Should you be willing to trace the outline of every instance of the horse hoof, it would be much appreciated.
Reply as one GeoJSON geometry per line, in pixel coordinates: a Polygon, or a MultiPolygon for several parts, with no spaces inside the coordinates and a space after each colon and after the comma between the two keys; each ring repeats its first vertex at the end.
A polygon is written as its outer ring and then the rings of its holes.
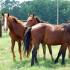
{"type": "Polygon", "coordinates": [[[54,64],[57,64],[59,62],[56,60],[55,59],[54,64]]]}
{"type": "Polygon", "coordinates": [[[65,62],[61,62],[61,65],[65,65],[65,62]]]}
{"type": "Polygon", "coordinates": [[[32,67],[34,64],[31,64],[32,67]]]}
{"type": "Polygon", "coordinates": [[[31,62],[31,66],[35,65],[34,64],[34,62],[31,62]]]}

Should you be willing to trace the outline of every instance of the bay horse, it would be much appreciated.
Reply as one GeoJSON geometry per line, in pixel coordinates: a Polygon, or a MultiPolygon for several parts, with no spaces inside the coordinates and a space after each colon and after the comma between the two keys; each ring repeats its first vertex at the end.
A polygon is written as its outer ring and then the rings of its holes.
{"type": "MultiPolygon", "coordinates": [[[[29,16],[27,20],[26,26],[28,27],[32,27],[32,26],[37,24],[40,23],[45,23],[45,21],[41,20],[39,20],[41,19],[36,16],[35,17],[33,13],[32,15],[29,16]]],[[[45,60],[46,58],[46,44],[42,44],[43,51],[44,57],[45,60]]],[[[51,56],[52,62],[54,60],[52,54],[52,50],[50,45],[48,45],[49,52],[51,56]]]]}
{"type": "MultiPolygon", "coordinates": [[[[40,18],[39,18],[33,14],[29,15],[29,16],[27,20],[26,26],[29,27],[30,27],[39,23],[48,23],[48,22],[40,20],[40,18]]],[[[43,51],[44,57],[45,60],[46,56],[45,58],[46,53],[46,44],[42,44],[43,51]]],[[[51,45],[47,45],[49,50],[50,56],[51,54],[51,58],[53,61],[52,50],[51,45]]],[[[68,44],[67,48],[68,46],[68,50],[69,52],[68,56],[70,59],[70,48],[68,44]]],[[[63,24],[65,23],[61,24],[61,25],[65,25],[63,24]]]]}
{"type": "MultiPolygon", "coordinates": [[[[25,44],[25,49],[26,47],[25,51],[26,51],[28,55],[30,51],[30,42],[33,46],[31,48],[33,47],[32,54],[31,65],[34,65],[35,62],[38,63],[37,56],[37,50],[39,46],[40,43],[50,45],[61,45],[61,47],[59,51],[58,55],[55,61],[56,64],[58,62],[58,58],[59,58],[61,54],[62,56],[62,64],[66,63],[65,62],[64,58],[65,60],[65,57],[66,49],[69,44],[70,46],[70,24],[60,25],[54,25],[46,23],[39,23],[35,25],[30,28],[29,29],[25,34],[25,40],[24,38],[25,44]]],[[[28,24],[28,21],[27,22],[28,24]]]]}
{"type": "Polygon", "coordinates": [[[20,60],[22,60],[22,56],[21,47],[21,41],[23,41],[24,35],[24,33],[26,29],[25,24],[27,22],[23,22],[19,20],[15,17],[11,15],[8,14],[10,13],[3,13],[5,14],[2,13],[3,18],[4,30],[7,31],[8,27],[10,32],[9,33],[11,40],[11,49],[13,56],[13,60],[15,60],[15,55],[14,50],[15,42],[19,43],[18,44],[18,49],[20,57],[20,60]]]}

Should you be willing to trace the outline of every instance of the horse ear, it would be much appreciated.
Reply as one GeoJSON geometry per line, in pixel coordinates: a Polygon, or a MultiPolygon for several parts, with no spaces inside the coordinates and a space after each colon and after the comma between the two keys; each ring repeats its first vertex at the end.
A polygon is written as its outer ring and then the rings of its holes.
{"type": "Polygon", "coordinates": [[[14,17],[13,20],[16,24],[17,22],[17,21],[14,17]]]}
{"type": "Polygon", "coordinates": [[[4,16],[4,13],[2,13],[2,16],[4,16]]]}

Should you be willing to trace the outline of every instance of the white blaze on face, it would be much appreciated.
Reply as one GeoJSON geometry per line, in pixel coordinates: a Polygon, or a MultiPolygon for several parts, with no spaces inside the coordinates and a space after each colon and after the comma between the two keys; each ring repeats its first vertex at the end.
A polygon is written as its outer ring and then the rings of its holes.
{"type": "Polygon", "coordinates": [[[7,27],[7,18],[5,13],[4,22],[4,29],[6,32],[8,28],[7,27]]]}

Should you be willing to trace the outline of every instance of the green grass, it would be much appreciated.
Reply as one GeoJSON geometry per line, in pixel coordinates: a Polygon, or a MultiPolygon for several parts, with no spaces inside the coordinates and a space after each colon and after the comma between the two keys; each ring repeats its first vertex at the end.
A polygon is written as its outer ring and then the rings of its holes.
{"type": "MultiPolygon", "coordinates": [[[[47,48],[46,53],[46,60],[43,59],[42,47],[41,49],[41,46],[38,52],[38,57],[39,65],[36,65],[36,64],[32,67],[30,66],[31,62],[31,56],[28,58],[27,58],[23,56],[23,58],[22,62],[20,62],[19,57],[17,44],[16,42],[15,50],[16,58],[16,62],[13,62],[11,51],[10,46],[11,45],[10,41],[10,37],[7,35],[9,34],[3,33],[3,37],[1,38],[0,39],[0,70],[70,70],[70,58],[69,60],[67,54],[68,56],[68,51],[66,54],[66,59],[65,57],[66,63],[63,67],[61,64],[61,58],[59,59],[59,63],[58,64],[54,64],[51,59],[50,55],[47,48]]],[[[58,53],[60,47],[58,46],[54,46],[52,47],[53,53],[53,55],[54,59],[55,59],[58,53]]],[[[23,52],[23,49],[22,50],[23,52]]]]}

